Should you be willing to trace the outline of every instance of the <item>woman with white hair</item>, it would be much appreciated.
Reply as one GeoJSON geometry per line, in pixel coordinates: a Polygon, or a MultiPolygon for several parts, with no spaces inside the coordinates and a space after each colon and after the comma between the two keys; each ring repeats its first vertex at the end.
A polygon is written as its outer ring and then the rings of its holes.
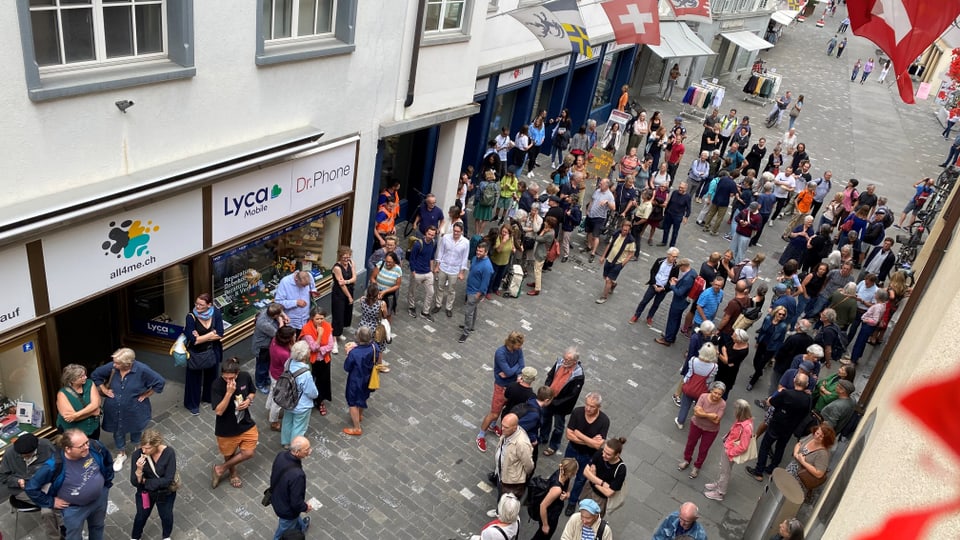
{"type": "Polygon", "coordinates": [[[682,430],[691,406],[711,385],[717,372],[718,348],[713,343],[707,342],[700,349],[697,356],[692,357],[688,360],[686,373],[683,380],[680,409],[675,420],[677,427],[682,430]]]}
{"type": "Polygon", "coordinates": [[[293,439],[306,433],[315,399],[319,396],[318,389],[314,381],[309,362],[311,353],[309,344],[305,341],[297,341],[291,346],[289,360],[285,370],[294,374],[295,382],[300,392],[300,397],[295,407],[284,411],[281,428],[281,443],[284,448],[288,447],[293,439]]]}
{"type": "Polygon", "coordinates": [[[471,540],[504,540],[504,538],[515,538],[519,530],[519,516],[521,507],[521,503],[513,493],[505,493],[501,497],[498,503],[496,511],[496,519],[484,526],[480,534],[471,536],[471,540]]]}
{"type": "Polygon", "coordinates": [[[673,395],[673,400],[678,407],[681,406],[681,398],[682,388],[689,366],[688,361],[697,355],[700,349],[705,343],[710,342],[718,347],[722,342],[716,327],[712,321],[706,320],[691,335],[685,359],[680,372],[680,380],[673,395]]]}
{"type": "Polygon", "coordinates": [[[693,458],[693,452],[699,442],[699,450],[691,472],[689,478],[696,478],[705,460],[711,446],[719,431],[719,425],[724,414],[726,402],[722,397],[726,390],[725,383],[715,380],[710,386],[709,392],[702,393],[698,398],[694,410],[694,416],[691,421],[688,437],[684,451],[684,459],[678,466],[678,470],[684,470],[690,465],[693,458]]]}
{"type": "Polygon", "coordinates": [[[738,399],[734,405],[735,422],[723,439],[724,452],[720,459],[720,470],[716,481],[705,485],[704,496],[712,500],[723,501],[727,489],[734,458],[746,452],[753,437],[754,430],[752,412],[750,405],[746,400],[738,399]]]}
{"type": "Polygon", "coordinates": [[[102,430],[113,433],[117,454],[114,461],[114,471],[121,471],[126,458],[125,448],[128,434],[130,443],[139,444],[144,429],[152,418],[152,410],[149,397],[153,394],[162,392],[165,385],[165,379],[144,363],[136,361],[134,351],[129,348],[120,348],[112,354],[112,362],[99,367],[90,375],[103,397],[103,409],[102,430]]]}

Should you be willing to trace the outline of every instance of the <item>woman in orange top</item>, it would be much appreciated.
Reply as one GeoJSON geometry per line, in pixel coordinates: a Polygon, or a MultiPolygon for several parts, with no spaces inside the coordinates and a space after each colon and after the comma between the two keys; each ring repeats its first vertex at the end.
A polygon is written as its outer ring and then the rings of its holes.
{"type": "Polygon", "coordinates": [[[312,367],[312,372],[318,392],[318,396],[314,401],[321,415],[325,416],[327,412],[324,401],[332,401],[331,378],[331,371],[330,367],[331,355],[335,342],[332,336],[332,325],[326,320],[327,312],[322,308],[313,308],[310,314],[311,318],[303,327],[301,331],[301,338],[309,345],[311,353],[310,360],[312,367]]]}

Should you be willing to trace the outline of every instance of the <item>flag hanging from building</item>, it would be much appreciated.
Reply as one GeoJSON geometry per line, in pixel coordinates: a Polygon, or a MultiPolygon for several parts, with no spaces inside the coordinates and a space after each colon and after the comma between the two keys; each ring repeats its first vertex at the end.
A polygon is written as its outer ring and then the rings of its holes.
{"type": "Polygon", "coordinates": [[[670,0],[671,6],[678,20],[683,20],[708,23],[712,22],[711,15],[710,0],[670,0]]]}
{"type": "Polygon", "coordinates": [[[660,45],[659,18],[657,0],[611,0],[601,4],[612,26],[617,43],[626,44],[641,44],[660,45]]]}
{"type": "Polygon", "coordinates": [[[545,49],[570,49],[574,52],[592,58],[592,51],[586,29],[575,0],[554,0],[537,6],[510,11],[509,14],[521,23],[536,36],[545,49]]]}
{"type": "Polygon", "coordinates": [[[847,0],[847,8],[853,33],[871,40],[890,57],[901,97],[905,103],[914,103],[913,86],[907,71],[911,63],[939,37],[960,14],[960,0],[942,0],[935,2],[928,0],[847,0]]]}

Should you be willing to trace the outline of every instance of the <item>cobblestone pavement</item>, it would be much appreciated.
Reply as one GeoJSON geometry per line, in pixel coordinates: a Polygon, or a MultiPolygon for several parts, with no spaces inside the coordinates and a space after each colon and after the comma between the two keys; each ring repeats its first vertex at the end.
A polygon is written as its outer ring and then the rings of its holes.
{"type": "MultiPolygon", "coordinates": [[[[549,365],[571,344],[579,347],[587,377],[584,392],[599,391],[611,423],[610,435],[627,437],[623,458],[630,470],[628,504],[608,518],[617,538],[648,538],[661,519],[687,500],[698,503],[709,538],[740,539],[763,487],[736,466],[728,495],[722,503],[705,499],[700,492],[716,473],[720,442],[715,443],[700,478],[692,481],[676,469],[687,433],[673,426],[676,408],[670,399],[686,338],[669,350],[652,342],[658,333],[641,324],[626,323],[640,297],[650,264],[663,250],[643,245],[639,263],[630,264],[621,276],[621,286],[604,306],[593,303],[602,286],[599,264],[588,265],[578,253],[545,275],[542,296],[492,300],[480,304],[477,330],[464,345],[456,343],[462,314],[459,304],[452,319],[439,313],[435,323],[410,318],[403,309],[394,317],[397,336],[386,357],[394,366],[370,401],[361,438],[340,434],[349,419],[343,398],[343,354],[334,357],[333,381],[336,399],[326,418],[313,413],[308,434],[315,451],[304,463],[308,479],[308,497],[316,497],[324,506],[313,513],[310,537],[425,539],[467,538],[489,520],[483,514],[496,503],[485,476],[493,468],[493,450],[481,455],[473,441],[490,399],[493,353],[511,329],[526,333],[525,362],[541,370],[540,383],[549,365]]],[[[875,55],[874,45],[849,33],[850,43],[842,59],[828,58],[824,51],[832,30],[843,17],[839,14],[820,30],[811,21],[786,29],[777,47],[762,57],[786,77],[783,88],[806,96],[806,106],[797,124],[801,142],[806,142],[817,174],[830,167],[839,181],[852,177],[876,184],[898,213],[913,192],[910,185],[922,176],[935,175],[948,147],[928,101],[911,107],[900,103],[894,86],[871,79],[863,85],[848,82],[853,61],[875,55]]],[[[181,385],[170,384],[164,395],[156,398],[156,426],[177,451],[185,485],[178,495],[174,539],[268,539],[277,523],[272,511],[259,505],[260,493],[268,483],[270,463],[280,448],[278,434],[269,431],[260,394],[254,408],[262,439],[255,458],[239,467],[245,484],[237,490],[225,482],[214,491],[209,486],[209,470],[218,459],[213,432],[214,415],[208,408],[195,418],[179,406],[181,385]]],[[[111,492],[107,539],[127,538],[135,511],[127,467],[111,492]]],[[[681,229],[680,253],[699,265],[711,251],[726,249],[726,241],[703,235],[691,224],[681,229]]],[[[742,102],[742,81],[724,80],[728,90],[723,109],[733,107],[759,121],[768,108],[742,102]]],[[[639,100],[648,110],[661,109],[671,119],[681,106],[650,97],[639,100]]],[[[20,517],[20,529],[25,538],[41,538],[35,514],[20,517]]],[[[692,144],[680,170],[687,170],[702,131],[698,123],[687,119],[692,144]]],[[[784,244],[768,230],[761,247],[775,261],[784,244]]],[[[550,474],[560,455],[539,459],[538,474],[550,474]]],[[[761,397],[761,391],[746,392],[740,380],[730,399],[761,397]]],[[[158,518],[152,517],[143,538],[160,538],[158,518]]],[[[13,515],[0,514],[0,529],[13,531],[13,515]]],[[[248,342],[227,351],[248,360],[248,342]]],[[[773,141],[780,132],[758,126],[754,130],[773,141]]],[[[530,538],[536,525],[523,521],[521,538],[530,538]]],[[[660,308],[654,327],[664,327],[667,305],[660,308]]],[[[766,263],[761,272],[774,275],[774,264],[766,263]]],[[[732,423],[728,413],[722,432],[732,423]]]]}

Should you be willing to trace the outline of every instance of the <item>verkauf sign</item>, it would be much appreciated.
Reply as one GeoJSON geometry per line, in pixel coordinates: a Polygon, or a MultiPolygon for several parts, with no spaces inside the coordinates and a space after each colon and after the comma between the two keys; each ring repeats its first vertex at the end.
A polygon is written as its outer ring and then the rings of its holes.
{"type": "Polygon", "coordinates": [[[352,141],[340,146],[304,156],[267,168],[217,183],[212,188],[212,239],[214,244],[222,243],[323,203],[338,196],[351,192],[354,184],[357,143],[352,141]]]}
{"type": "Polygon", "coordinates": [[[45,273],[51,309],[57,309],[88,296],[120,285],[161,269],[173,263],[202,251],[203,243],[202,196],[198,190],[129,211],[107,216],[79,226],[63,230],[42,239],[45,273]]]}
{"type": "Polygon", "coordinates": [[[0,251],[0,268],[3,268],[5,289],[4,294],[0,296],[0,332],[10,329],[35,317],[34,301],[33,297],[27,257],[25,247],[21,245],[0,251]]]}

